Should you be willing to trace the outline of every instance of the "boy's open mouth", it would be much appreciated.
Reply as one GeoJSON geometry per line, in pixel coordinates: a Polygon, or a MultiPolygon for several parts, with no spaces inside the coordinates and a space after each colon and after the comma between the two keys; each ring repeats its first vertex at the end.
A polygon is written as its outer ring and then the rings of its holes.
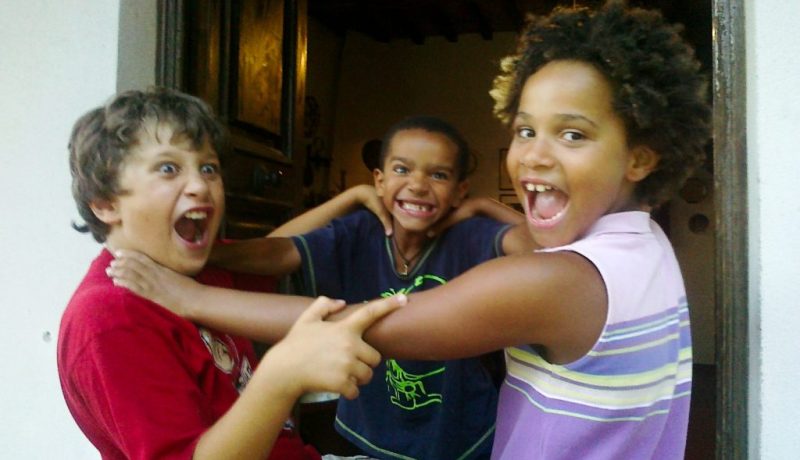
{"type": "Polygon", "coordinates": [[[402,200],[398,200],[399,207],[405,211],[412,213],[429,213],[433,211],[434,207],[430,205],[418,203],[414,203],[402,200]]]}
{"type": "Polygon", "coordinates": [[[201,210],[190,210],[177,220],[174,226],[176,233],[185,241],[195,244],[204,241],[208,226],[208,212],[201,210]]]}
{"type": "Polygon", "coordinates": [[[568,200],[568,196],[563,192],[552,186],[543,184],[525,183],[523,186],[526,192],[529,214],[532,219],[542,221],[554,220],[560,216],[566,207],[568,200]]]}

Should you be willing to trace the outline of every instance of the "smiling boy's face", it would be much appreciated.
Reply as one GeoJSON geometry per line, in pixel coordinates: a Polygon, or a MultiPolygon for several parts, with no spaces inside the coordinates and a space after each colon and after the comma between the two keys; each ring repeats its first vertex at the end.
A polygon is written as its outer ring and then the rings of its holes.
{"type": "Polygon", "coordinates": [[[133,249],[143,253],[162,265],[184,274],[193,275],[202,269],[208,258],[224,212],[224,192],[218,156],[207,141],[197,150],[183,136],[175,136],[170,125],[150,123],[145,125],[138,144],[131,149],[120,170],[118,179],[121,192],[111,202],[93,202],[92,209],[101,220],[111,227],[106,243],[112,249],[133,249]]]}
{"type": "Polygon", "coordinates": [[[375,170],[374,174],[376,190],[394,219],[396,233],[425,233],[433,225],[449,213],[453,206],[457,206],[466,194],[468,185],[466,181],[459,180],[458,161],[458,151],[456,145],[444,134],[416,128],[398,131],[392,138],[382,170],[375,170]]]}

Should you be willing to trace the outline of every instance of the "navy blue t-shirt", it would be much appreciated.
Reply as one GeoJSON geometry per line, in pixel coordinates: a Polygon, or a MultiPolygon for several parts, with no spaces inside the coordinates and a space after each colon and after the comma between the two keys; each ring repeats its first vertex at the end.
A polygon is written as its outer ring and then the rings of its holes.
{"type": "MultiPolygon", "coordinates": [[[[491,451],[497,403],[497,391],[489,373],[478,358],[444,361],[416,361],[387,359],[375,368],[372,382],[360,388],[360,396],[354,400],[339,399],[336,421],[337,431],[367,454],[379,458],[395,459],[402,458],[439,460],[488,458],[491,451]]],[[[304,281],[309,294],[343,299],[352,304],[398,293],[411,293],[440,285],[480,263],[502,255],[501,241],[509,226],[487,218],[471,218],[453,226],[423,249],[419,262],[406,277],[396,273],[391,243],[378,219],[365,209],[332,221],[327,227],[293,239],[301,255],[304,281]]]]}

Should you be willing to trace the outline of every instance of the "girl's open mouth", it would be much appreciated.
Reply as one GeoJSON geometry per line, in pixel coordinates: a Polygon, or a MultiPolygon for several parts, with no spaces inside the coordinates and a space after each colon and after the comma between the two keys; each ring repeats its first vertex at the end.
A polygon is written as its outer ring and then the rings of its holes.
{"type": "Polygon", "coordinates": [[[552,186],[544,184],[524,183],[523,186],[526,195],[527,209],[527,214],[532,221],[542,223],[555,222],[563,213],[566,208],[570,198],[562,191],[552,186]]]}

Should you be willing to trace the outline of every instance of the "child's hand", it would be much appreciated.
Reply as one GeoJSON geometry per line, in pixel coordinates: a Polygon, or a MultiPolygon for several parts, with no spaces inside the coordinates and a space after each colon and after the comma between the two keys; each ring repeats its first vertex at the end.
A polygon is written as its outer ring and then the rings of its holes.
{"type": "Polygon", "coordinates": [[[140,252],[129,250],[118,250],[114,252],[115,259],[109,264],[106,272],[116,286],[120,286],[165,308],[182,317],[189,317],[189,312],[183,299],[191,299],[194,291],[203,287],[193,279],[162,266],[140,252]]]}
{"type": "Polygon", "coordinates": [[[482,205],[484,198],[465,198],[458,207],[454,207],[444,218],[434,224],[427,233],[427,237],[431,238],[441,233],[448,228],[462,221],[482,213],[482,205]]]}
{"type": "Polygon", "coordinates": [[[439,234],[448,228],[463,220],[479,215],[491,218],[503,222],[516,225],[524,222],[524,215],[518,212],[512,208],[496,200],[485,197],[465,198],[458,207],[454,207],[445,217],[431,227],[427,233],[427,237],[431,238],[439,234]]]}
{"type": "Polygon", "coordinates": [[[359,395],[358,385],[366,384],[372,377],[372,368],[380,362],[381,356],[375,349],[362,340],[362,334],[376,321],[406,303],[406,296],[400,295],[374,301],[361,307],[350,315],[338,321],[325,321],[326,317],[341,310],[345,305],[343,301],[320,297],[300,316],[286,337],[270,349],[260,365],[272,367],[275,373],[286,378],[287,385],[299,385],[290,397],[298,397],[304,393],[320,391],[339,393],[346,398],[353,399],[359,395]]]}
{"type": "Polygon", "coordinates": [[[393,219],[391,213],[385,207],[381,198],[378,194],[374,186],[361,184],[350,188],[356,195],[359,202],[374,214],[380,220],[384,227],[386,236],[392,235],[393,230],[393,219]]]}

